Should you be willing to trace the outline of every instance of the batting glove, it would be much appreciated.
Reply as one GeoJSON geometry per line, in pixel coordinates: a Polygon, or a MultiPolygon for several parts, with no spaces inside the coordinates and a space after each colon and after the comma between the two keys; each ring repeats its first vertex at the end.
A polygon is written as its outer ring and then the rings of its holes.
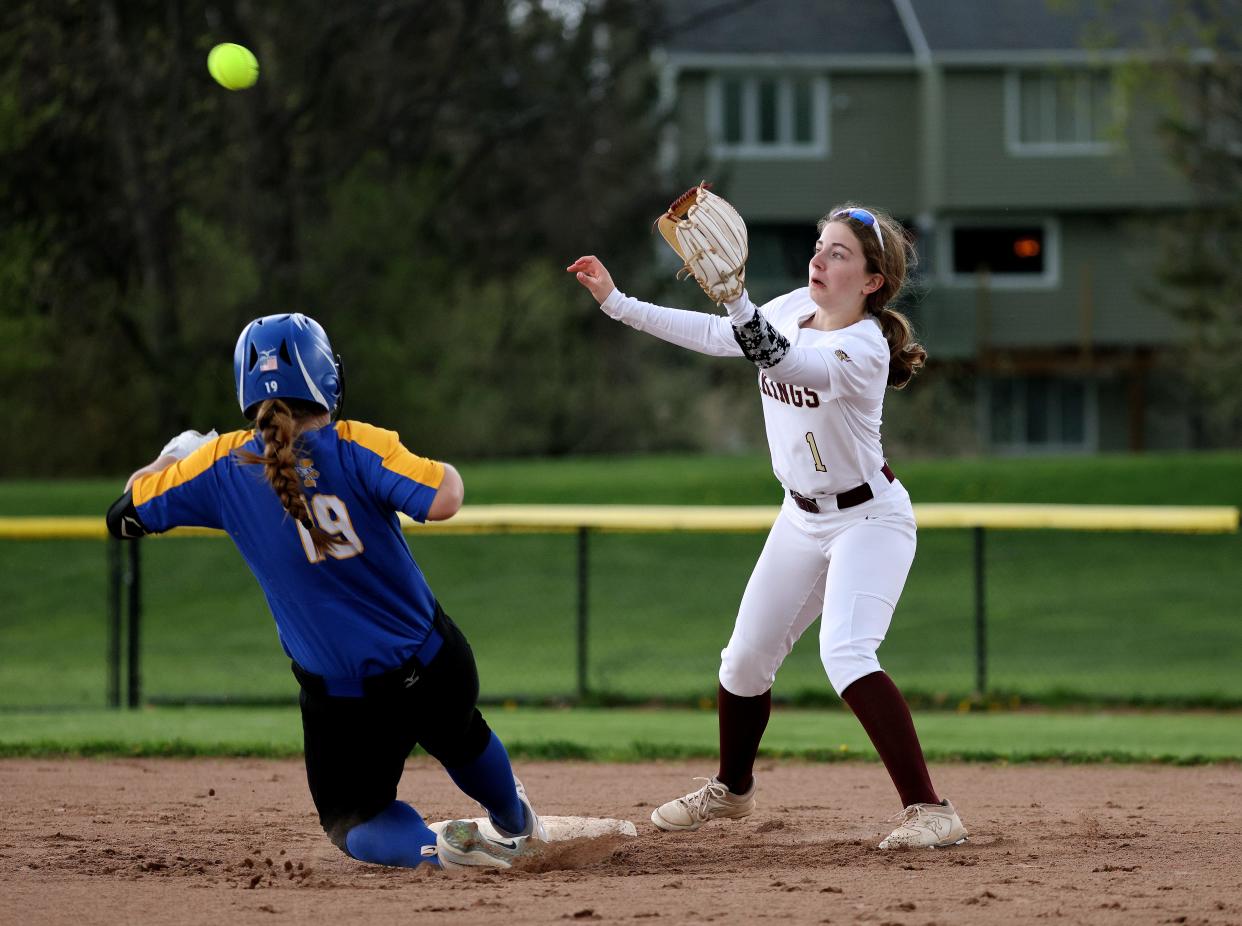
{"type": "Polygon", "coordinates": [[[205,444],[218,438],[217,432],[213,429],[204,435],[196,430],[187,430],[171,439],[161,451],[160,456],[171,456],[179,460],[183,459],[205,444]]]}

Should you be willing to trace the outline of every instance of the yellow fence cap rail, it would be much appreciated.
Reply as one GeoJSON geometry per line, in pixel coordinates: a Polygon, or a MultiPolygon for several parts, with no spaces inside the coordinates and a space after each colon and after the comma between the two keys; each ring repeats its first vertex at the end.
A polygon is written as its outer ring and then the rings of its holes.
{"type": "Polygon", "coordinates": [[[1091,531],[1136,531],[1222,533],[1236,532],[1239,527],[1239,510],[1231,506],[1144,506],[1032,504],[943,504],[929,503],[914,505],[917,522],[921,528],[946,528],[979,527],[998,529],[1049,529],[1091,531]]]}
{"type": "MultiPolygon", "coordinates": [[[[45,517],[0,517],[0,540],[105,540],[109,535],[104,517],[49,516],[45,517]]],[[[211,536],[221,537],[225,536],[223,531],[204,528],[178,528],[165,536],[174,537],[211,536]]]]}
{"type": "Polygon", "coordinates": [[[8,517],[0,518],[0,539],[16,540],[71,539],[81,539],[96,540],[107,538],[108,534],[104,516],[94,517],[8,517]]]}
{"type": "Polygon", "coordinates": [[[419,524],[401,515],[403,527],[412,532],[490,532],[573,531],[581,528],[622,532],[699,531],[723,532],[768,530],[779,511],[776,506],[671,506],[637,505],[480,505],[465,507],[450,521],[419,524]]]}
{"type": "MultiPolygon", "coordinates": [[[[412,533],[455,534],[521,532],[571,532],[581,528],[618,532],[658,532],[669,531],[742,532],[767,531],[777,515],[777,506],[529,505],[468,505],[449,521],[419,524],[401,514],[402,528],[412,533]]],[[[1145,531],[1199,533],[1232,533],[1239,529],[1239,510],[1231,506],[1152,506],[924,503],[913,506],[920,529],[981,528],[1019,530],[1044,529],[1082,531],[1145,531]]],[[[107,537],[103,517],[0,517],[0,539],[19,540],[75,539],[101,540],[107,537]]],[[[199,528],[179,528],[168,536],[219,536],[221,532],[199,528]]]]}
{"type": "MultiPolygon", "coordinates": [[[[420,525],[402,516],[403,528],[412,532],[571,531],[580,527],[608,531],[663,531],[682,530],[719,532],[768,530],[779,510],[774,506],[498,505],[494,506],[468,506],[450,521],[420,525]]],[[[917,523],[923,529],[966,528],[1092,530],[1221,533],[1237,532],[1239,525],[1239,510],[1231,506],[1146,506],[1015,504],[926,503],[913,505],[917,523]]]]}

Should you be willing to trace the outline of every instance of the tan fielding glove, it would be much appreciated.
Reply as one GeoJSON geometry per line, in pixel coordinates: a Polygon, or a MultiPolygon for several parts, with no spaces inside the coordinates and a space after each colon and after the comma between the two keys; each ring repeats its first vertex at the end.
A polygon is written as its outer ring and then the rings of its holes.
{"type": "Polygon", "coordinates": [[[707,295],[716,303],[732,301],[741,295],[745,287],[745,265],[748,258],[748,239],[746,226],[740,215],[727,201],[708,190],[709,183],[704,182],[678,197],[656,223],[663,237],[684,262],[679,278],[683,272],[693,276],[707,295]]]}

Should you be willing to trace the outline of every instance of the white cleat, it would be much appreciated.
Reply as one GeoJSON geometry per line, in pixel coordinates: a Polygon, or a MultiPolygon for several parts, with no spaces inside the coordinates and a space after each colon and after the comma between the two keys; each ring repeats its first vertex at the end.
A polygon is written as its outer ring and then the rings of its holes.
{"type": "Polygon", "coordinates": [[[442,867],[448,871],[474,867],[501,868],[510,868],[515,860],[521,857],[527,849],[528,838],[493,838],[485,835],[473,820],[454,820],[446,823],[437,836],[437,856],[442,867]]]}
{"type": "Polygon", "coordinates": [[[655,826],[665,831],[694,831],[707,821],[714,819],[744,819],[754,811],[756,787],[754,783],[747,793],[740,795],[733,794],[726,785],[713,777],[694,779],[707,781],[706,785],[694,792],[660,806],[651,813],[651,820],[655,826]]]}
{"type": "Polygon", "coordinates": [[[436,853],[442,867],[448,871],[471,867],[510,868],[515,860],[531,852],[547,841],[546,829],[532,806],[521,782],[515,776],[514,780],[518,796],[525,810],[526,825],[520,833],[509,834],[492,822],[496,835],[492,836],[482,831],[476,822],[468,820],[455,820],[447,822],[437,835],[436,853]]]}
{"type": "Polygon", "coordinates": [[[966,842],[968,834],[951,802],[946,799],[942,804],[913,803],[891,819],[901,821],[899,825],[889,836],[879,843],[879,849],[924,848],[944,848],[966,842]]]}

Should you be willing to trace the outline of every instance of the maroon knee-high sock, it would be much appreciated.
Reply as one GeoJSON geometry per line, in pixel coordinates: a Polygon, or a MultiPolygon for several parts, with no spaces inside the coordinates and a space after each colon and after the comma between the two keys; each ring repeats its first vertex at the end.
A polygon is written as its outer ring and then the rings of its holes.
{"type": "Polygon", "coordinates": [[[886,673],[879,671],[860,678],[846,688],[842,696],[861,723],[875,747],[899,793],[903,806],[919,803],[940,803],[932,784],[908,706],[896,685],[886,673]]]}
{"type": "Polygon", "coordinates": [[[754,697],[743,697],[730,693],[721,684],[718,691],[718,710],[720,761],[718,779],[735,794],[745,794],[753,784],[753,768],[759,745],[770,715],[771,707],[771,690],[754,697]]]}

